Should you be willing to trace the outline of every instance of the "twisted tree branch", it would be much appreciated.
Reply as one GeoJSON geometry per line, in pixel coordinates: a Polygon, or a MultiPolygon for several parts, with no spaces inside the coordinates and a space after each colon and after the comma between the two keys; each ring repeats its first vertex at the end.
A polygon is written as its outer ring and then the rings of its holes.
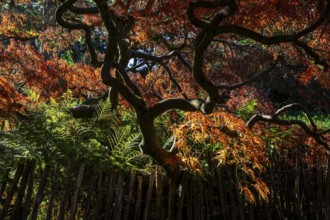
{"type": "Polygon", "coordinates": [[[288,126],[293,125],[297,125],[301,127],[305,132],[307,134],[313,138],[317,143],[321,145],[325,148],[327,153],[330,155],[330,147],[329,143],[326,142],[322,136],[324,133],[325,135],[324,131],[319,131],[308,111],[305,107],[297,103],[293,103],[285,106],[278,110],[272,115],[265,115],[257,114],[251,117],[251,119],[247,122],[246,126],[250,129],[252,129],[255,124],[260,121],[263,121],[273,123],[280,125],[286,125],[288,126]],[[312,129],[308,127],[306,123],[300,120],[289,120],[279,119],[278,116],[282,113],[293,108],[298,108],[305,113],[306,116],[312,126],[312,129]]]}
{"type": "Polygon", "coordinates": [[[92,41],[91,27],[86,24],[82,23],[71,23],[64,20],[63,16],[66,11],[71,7],[72,7],[75,2],[77,2],[77,0],[69,0],[65,1],[57,8],[56,13],[56,20],[59,24],[60,25],[66,28],[74,30],[83,30],[85,33],[85,38],[88,49],[91,57],[91,64],[97,67],[99,67],[103,64],[97,59],[97,55],[94,47],[92,41]]]}

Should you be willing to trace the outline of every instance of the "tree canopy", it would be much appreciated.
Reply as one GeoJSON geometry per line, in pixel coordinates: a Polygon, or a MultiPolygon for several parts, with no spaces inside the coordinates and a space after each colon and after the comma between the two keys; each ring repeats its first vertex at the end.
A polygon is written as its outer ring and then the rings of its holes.
{"type": "Polygon", "coordinates": [[[82,102],[69,110],[74,118],[88,118],[94,115],[99,101],[109,98],[114,112],[120,106],[133,110],[136,122],[142,135],[140,146],[144,154],[151,155],[173,178],[180,179],[184,167],[189,167],[193,170],[199,170],[198,158],[193,156],[192,142],[208,142],[213,150],[218,150],[218,161],[251,159],[257,167],[263,160],[264,142],[261,136],[265,134],[269,123],[287,127],[295,124],[301,129],[299,135],[305,134],[300,140],[305,145],[319,150],[323,153],[330,153],[328,128],[320,128],[309,112],[316,111],[328,114],[329,106],[330,74],[329,70],[330,0],[271,0],[267,1],[253,0],[223,0],[201,1],[179,0],[75,0],[45,1],[13,0],[1,2],[0,29],[0,112],[2,119],[14,115],[23,119],[34,110],[34,101],[29,94],[33,92],[39,95],[38,101],[56,99],[68,90],[82,102]],[[164,115],[169,115],[170,147],[166,148],[156,122],[164,115]],[[306,119],[288,118],[281,116],[293,109],[306,114],[306,119]],[[227,155],[229,150],[234,159],[227,155]]]}

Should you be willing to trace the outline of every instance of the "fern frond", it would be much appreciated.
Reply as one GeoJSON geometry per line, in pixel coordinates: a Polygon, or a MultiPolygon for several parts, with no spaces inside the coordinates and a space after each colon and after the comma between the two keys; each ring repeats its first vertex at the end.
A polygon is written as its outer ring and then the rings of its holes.
{"type": "Polygon", "coordinates": [[[129,145],[129,148],[132,150],[138,151],[142,152],[142,150],[139,145],[140,145],[140,144],[142,140],[142,136],[143,135],[139,134],[135,136],[131,141],[129,145]]]}
{"type": "Polygon", "coordinates": [[[95,121],[99,120],[106,119],[108,120],[109,118],[108,116],[114,113],[113,112],[113,111],[111,103],[109,99],[105,99],[107,100],[101,100],[96,107],[96,110],[94,118],[95,121]]]}

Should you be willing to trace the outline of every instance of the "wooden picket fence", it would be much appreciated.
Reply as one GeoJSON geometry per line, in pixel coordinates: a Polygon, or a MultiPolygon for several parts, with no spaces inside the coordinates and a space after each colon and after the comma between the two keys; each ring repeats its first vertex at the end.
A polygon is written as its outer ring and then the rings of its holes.
{"type": "MultiPolygon", "coordinates": [[[[275,158],[263,177],[270,189],[270,198],[268,203],[258,198],[255,204],[248,203],[241,194],[236,185],[235,172],[235,167],[217,167],[213,164],[208,164],[214,167],[212,173],[203,177],[195,177],[183,185],[177,184],[165,176],[161,168],[157,168],[149,175],[136,172],[127,173],[116,169],[107,172],[83,163],[79,164],[69,160],[66,166],[58,165],[51,166],[46,164],[42,170],[40,167],[36,168],[36,160],[30,160],[18,165],[12,177],[1,179],[0,193],[3,197],[1,203],[0,220],[7,219],[48,219],[109,219],[140,220],[155,219],[159,220],[186,219],[190,220],[217,219],[250,219],[330,219],[330,177],[329,166],[324,166],[321,162],[311,168],[297,159],[292,165],[275,158]]],[[[7,175],[11,174],[9,169],[7,175]]]]}

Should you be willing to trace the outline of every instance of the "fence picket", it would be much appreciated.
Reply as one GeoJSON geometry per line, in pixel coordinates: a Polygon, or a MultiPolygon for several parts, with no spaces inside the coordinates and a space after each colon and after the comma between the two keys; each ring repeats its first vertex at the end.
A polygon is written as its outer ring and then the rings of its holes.
{"type": "Polygon", "coordinates": [[[123,196],[124,182],[124,173],[122,172],[120,172],[118,178],[117,188],[116,193],[115,207],[114,212],[114,220],[119,220],[121,219],[122,211],[122,200],[123,196]]]}
{"type": "Polygon", "coordinates": [[[150,176],[149,177],[149,181],[147,194],[146,201],[144,209],[143,219],[146,220],[150,219],[149,218],[150,212],[150,210],[151,212],[150,207],[152,196],[154,186],[155,176],[155,172],[152,172],[150,176]]]}
{"type": "Polygon", "coordinates": [[[24,204],[24,209],[22,215],[22,219],[27,219],[28,216],[30,212],[30,208],[32,200],[33,187],[34,181],[34,173],[36,164],[36,160],[33,159],[31,162],[31,166],[30,173],[28,180],[28,187],[24,204]]]}
{"type": "Polygon", "coordinates": [[[187,205],[187,219],[192,219],[193,217],[193,186],[192,182],[188,182],[188,189],[189,189],[187,197],[188,202],[187,205]]]}
{"type": "Polygon", "coordinates": [[[21,180],[19,186],[20,184],[18,191],[15,201],[14,206],[10,220],[13,220],[17,218],[19,213],[22,213],[22,204],[23,198],[25,194],[25,190],[27,185],[28,179],[30,173],[31,167],[31,162],[33,161],[26,161],[21,180]]]}
{"type": "Polygon", "coordinates": [[[72,199],[70,213],[69,218],[70,220],[74,220],[75,219],[76,209],[78,201],[78,199],[81,187],[83,177],[86,163],[82,163],[80,167],[77,180],[76,189],[74,195],[72,199]]]}
{"type": "Polygon", "coordinates": [[[16,170],[14,178],[10,185],[8,183],[11,178],[2,180],[2,188],[6,197],[3,202],[0,214],[0,219],[39,219],[38,212],[41,202],[48,200],[45,204],[47,212],[46,220],[55,219],[76,219],[82,216],[86,219],[112,219],[116,220],[141,219],[154,219],[158,220],[169,219],[194,219],[198,220],[209,219],[284,219],[288,218],[307,219],[329,219],[330,215],[330,161],[325,167],[324,160],[319,159],[314,167],[304,163],[301,155],[289,154],[294,156],[293,165],[285,162],[277,157],[272,158],[272,164],[263,175],[271,191],[270,200],[268,204],[256,196],[256,204],[248,204],[237,188],[240,183],[249,181],[247,177],[243,175],[243,179],[239,181],[234,166],[222,167],[215,167],[207,178],[197,176],[177,186],[172,180],[164,177],[160,168],[155,169],[150,176],[141,173],[133,172],[129,175],[123,171],[113,169],[111,175],[107,176],[106,172],[101,170],[97,178],[85,173],[87,164],[80,164],[76,177],[72,177],[72,170],[75,162],[69,161],[63,178],[61,174],[61,165],[57,164],[54,172],[48,164],[44,169],[41,177],[35,176],[35,161],[28,161],[24,164],[19,164],[16,170]],[[33,191],[37,187],[37,193],[34,200],[31,216],[29,214],[33,191]],[[67,207],[70,193],[73,194],[71,198],[70,211],[67,207]],[[45,195],[47,181],[49,184],[50,193],[45,195]],[[75,189],[71,189],[71,179],[75,179],[75,189]],[[51,169],[52,179],[47,180],[51,169]],[[125,187],[126,180],[129,180],[129,186],[125,187]],[[132,206],[133,200],[135,205],[133,210],[132,206]],[[63,184],[62,188],[58,187],[63,184]]]}
{"type": "Polygon", "coordinates": [[[132,171],[131,174],[129,188],[129,194],[127,202],[127,206],[124,216],[124,220],[128,220],[130,212],[131,201],[132,199],[135,188],[134,185],[135,185],[136,175],[136,171],[132,171]]]}
{"type": "Polygon", "coordinates": [[[95,210],[96,210],[96,219],[101,219],[102,214],[103,206],[102,207],[104,196],[104,190],[103,192],[104,186],[104,175],[103,171],[100,171],[98,184],[97,191],[97,198],[95,210]]]}
{"type": "Polygon", "coordinates": [[[25,166],[24,164],[20,163],[15,173],[14,179],[12,183],[11,187],[9,190],[6,198],[1,211],[0,218],[1,220],[5,219],[6,215],[14,194],[16,191],[17,185],[21,176],[23,172],[23,170],[25,166]]]}
{"type": "MultiPolygon", "coordinates": [[[[1,198],[2,196],[5,191],[7,185],[8,179],[9,181],[9,176],[10,170],[8,167],[5,171],[4,177],[2,181],[1,180],[0,194],[1,198]]],[[[1,200],[3,199],[2,197],[1,200]]],[[[2,205],[2,200],[1,203],[2,205]]]]}
{"type": "Polygon", "coordinates": [[[177,216],[176,220],[182,220],[183,218],[182,213],[183,215],[183,211],[184,201],[186,188],[181,185],[179,186],[178,199],[177,216]]]}
{"type": "Polygon", "coordinates": [[[157,167],[156,174],[155,189],[156,187],[156,220],[162,220],[163,216],[163,180],[163,176],[160,167],[157,167]]]}
{"type": "Polygon", "coordinates": [[[110,182],[109,183],[107,196],[106,207],[106,214],[105,212],[106,219],[110,219],[112,218],[113,208],[113,198],[115,190],[115,185],[116,171],[114,170],[112,170],[110,178],[110,182]]]}
{"type": "Polygon", "coordinates": [[[63,187],[64,189],[61,200],[60,205],[59,213],[58,216],[58,220],[63,220],[65,215],[65,207],[67,202],[67,198],[69,193],[70,185],[69,185],[71,178],[73,166],[73,161],[72,159],[68,159],[68,163],[66,169],[66,175],[63,187]]]}
{"type": "Polygon", "coordinates": [[[46,186],[47,182],[48,174],[49,176],[50,166],[48,165],[46,165],[43,171],[42,177],[39,185],[37,193],[35,198],[34,205],[32,210],[31,217],[30,219],[33,220],[37,219],[38,212],[39,208],[39,206],[41,203],[44,196],[44,190],[46,186]]]}
{"type": "Polygon", "coordinates": [[[168,218],[166,219],[171,220],[175,219],[174,218],[174,212],[175,196],[175,186],[176,188],[174,180],[170,179],[169,181],[169,185],[168,202],[168,218]]]}
{"type": "Polygon", "coordinates": [[[326,209],[325,218],[326,219],[330,219],[330,158],[328,155],[327,172],[325,183],[326,188],[325,203],[324,205],[326,209]]]}
{"type": "Polygon", "coordinates": [[[228,213],[227,210],[228,205],[227,204],[227,200],[225,196],[225,192],[224,187],[225,186],[224,182],[223,173],[221,168],[216,168],[216,172],[217,182],[219,192],[220,202],[220,212],[222,215],[223,219],[229,219],[229,216],[226,214],[228,213]]]}
{"type": "Polygon", "coordinates": [[[58,162],[56,165],[55,171],[53,177],[54,177],[51,184],[51,193],[47,210],[47,213],[46,220],[50,220],[53,219],[53,215],[52,217],[53,211],[53,206],[56,194],[58,188],[59,182],[60,166],[58,162]]]}
{"type": "Polygon", "coordinates": [[[139,220],[141,215],[142,196],[142,188],[143,180],[142,175],[141,177],[139,174],[138,179],[137,196],[136,203],[134,219],[137,220],[139,220]]]}

